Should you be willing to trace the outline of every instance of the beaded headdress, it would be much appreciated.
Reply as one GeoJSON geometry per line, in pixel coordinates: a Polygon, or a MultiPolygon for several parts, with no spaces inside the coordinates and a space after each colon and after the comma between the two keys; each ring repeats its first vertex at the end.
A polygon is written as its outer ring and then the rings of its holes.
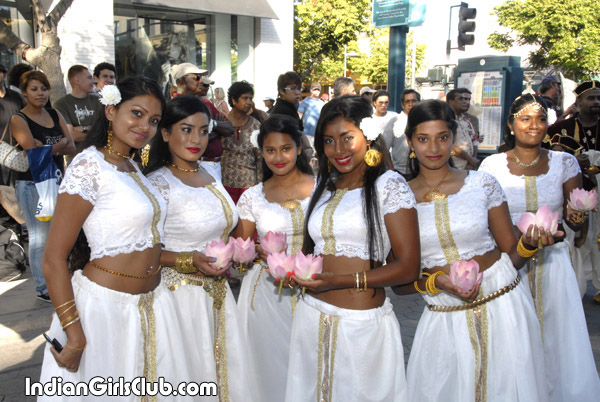
{"type": "MultiPolygon", "coordinates": [[[[528,110],[532,110],[538,112],[542,111],[546,116],[547,112],[544,106],[542,105],[533,97],[533,102],[526,104],[514,113],[513,114],[513,118],[517,118],[526,111],[528,110]]],[[[520,96],[515,99],[515,103],[518,100],[522,98],[522,96],[520,96]]]]}

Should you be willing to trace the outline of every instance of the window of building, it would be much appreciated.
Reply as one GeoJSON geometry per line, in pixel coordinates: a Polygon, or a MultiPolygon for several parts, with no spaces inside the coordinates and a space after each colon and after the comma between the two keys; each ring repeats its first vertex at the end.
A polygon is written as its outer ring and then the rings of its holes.
{"type": "Polygon", "coordinates": [[[173,83],[170,78],[172,66],[185,62],[190,62],[201,68],[212,71],[214,67],[214,56],[211,47],[211,16],[198,13],[177,10],[169,8],[140,6],[125,2],[114,1],[115,63],[117,71],[117,76],[121,78],[132,75],[143,75],[158,82],[166,91],[173,83]]]}

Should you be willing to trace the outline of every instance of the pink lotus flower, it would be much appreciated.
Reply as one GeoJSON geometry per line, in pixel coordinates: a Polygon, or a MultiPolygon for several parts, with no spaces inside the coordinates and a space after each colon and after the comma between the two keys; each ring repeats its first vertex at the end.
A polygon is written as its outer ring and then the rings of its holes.
{"type": "Polygon", "coordinates": [[[576,211],[583,212],[589,211],[595,208],[598,203],[598,194],[596,190],[587,191],[583,189],[576,188],[571,192],[570,197],[568,202],[568,206],[572,209],[576,211]]]}
{"type": "Polygon", "coordinates": [[[295,260],[295,264],[294,275],[299,278],[303,280],[311,280],[313,274],[321,273],[322,271],[323,258],[320,256],[315,256],[311,254],[304,255],[301,251],[296,254],[295,260]]]}
{"type": "Polygon", "coordinates": [[[238,263],[243,264],[249,264],[253,262],[256,257],[255,245],[251,237],[245,240],[241,238],[235,238],[229,237],[229,243],[232,244],[234,249],[233,254],[233,260],[238,263]]]}
{"type": "Polygon", "coordinates": [[[460,261],[456,261],[451,264],[450,273],[450,281],[455,285],[459,287],[464,294],[471,290],[475,286],[481,282],[483,273],[479,273],[479,264],[474,260],[465,261],[464,259],[460,261]]]}
{"type": "Polygon", "coordinates": [[[205,250],[205,255],[209,257],[213,257],[217,259],[217,261],[209,264],[216,269],[223,269],[229,267],[234,252],[232,243],[228,244],[221,240],[222,241],[213,241],[207,244],[205,250]]]}
{"type": "Polygon", "coordinates": [[[269,231],[266,235],[260,238],[260,244],[263,249],[267,254],[276,253],[282,252],[287,250],[287,235],[283,233],[276,233],[269,231]]]}
{"type": "Polygon", "coordinates": [[[275,277],[281,279],[285,278],[288,274],[294,272],[295,264],[295,256],[289,256],[284,252],[280,252],[278,253],[273,253],[268,255],[267,260],[268,268],[270,273],[275,277]]]}
{"type": "Polygon", "coordinates": [[[516,225],[522,233],[526,233],[530,225],[534,225],[539,228],[550,230],[553,235],[557,232],[558,226],[558,212],[553,213],[549,206],[544,205],[534,214],[530,212],[524,212],[516,225]]]}

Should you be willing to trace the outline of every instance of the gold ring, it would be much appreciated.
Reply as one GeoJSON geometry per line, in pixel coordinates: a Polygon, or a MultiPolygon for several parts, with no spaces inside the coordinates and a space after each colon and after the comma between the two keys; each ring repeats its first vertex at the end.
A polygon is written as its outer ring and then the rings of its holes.
{"type": "Polygon", "coordinates": [[[579,215],[572,215],[570,221],[574,224],[581,224],[585,219],[585,218],[583,214],[579,215]]]}

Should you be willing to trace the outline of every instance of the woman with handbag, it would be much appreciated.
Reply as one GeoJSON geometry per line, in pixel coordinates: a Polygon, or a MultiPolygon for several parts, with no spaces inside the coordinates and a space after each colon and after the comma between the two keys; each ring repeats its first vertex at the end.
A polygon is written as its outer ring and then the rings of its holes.
{"type": "MultiPolygon", "coordinates": [[[[45,74],[39,71],[30,71],[22,76],[20,87],[27,104],[22,110],[11,118],[10,125],[10,132],[22,150],[26,150],[51,144],[55,163],[63,173],[64,168],[63,155],[75,154],[75,145],[64,119],[57,110],[44,108],[48,102],[50,85],[45,74]]],[[[18,202],[23,211],[29,236],[29,262],[36,285],[37,297],[43,301],[50,302],[42,269],[41,263],[50,223],[39,221],[35,216],[39,196],[29,168],[25,171],[16,173],[16,189],[18,202]]],[[[26,166],[27,158],[23,153],[22,165],[26,166]]]]}

